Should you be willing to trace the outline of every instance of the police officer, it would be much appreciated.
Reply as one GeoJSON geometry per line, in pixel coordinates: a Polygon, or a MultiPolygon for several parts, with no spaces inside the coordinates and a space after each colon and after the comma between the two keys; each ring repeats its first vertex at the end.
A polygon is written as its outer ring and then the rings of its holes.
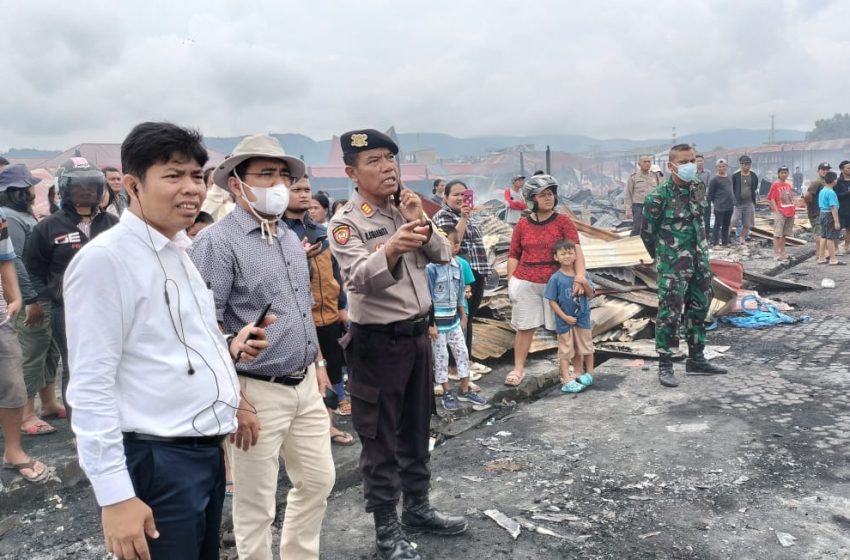
{"type": "Polygon", "coordinates": [[[646,195],[654,189],[659,184],[659,179],[657,175],[650,170],[652,159],[650,155],[644,155],[639,158],[639,170],[632,174],[628,179],[624,197],[625,213],[625,218],[633,220],[631,236],[636,236],[640,234],[642,228],[643,206],[646,195]]]}
{"type": "Polygon", "coordinates": [[[656,348],[659,355],[659,381],[663,386],[674,387],[679,385],[673,373],[672,352],[679,344],[679,326],[684,311],[689,357],[686,363],[686,372],[693,374],[724,374],[726,370],[707,361],[703,354],[706,337],[705,321],[712,295],[711,290],[712,275],[709,263],[709,252],[703,221],[706,204],[705,186],[698,176],[695,153],[690,145],[679,144],[672,147],[669,153],[668,168],[671,172],[669,178],[646,196],[643,211],[644,228],[641,237],[649,252],[657,261],[658,289],[659,304],[656,327],[656,348]]]}
{"type": "Polygon", "coordinates": [[[447,263],[452,255],[449,243],[424,215],[420,198],[413,191],[401,188],[396,158],[398,147],[391,138],[373,129],[349,131],[340,138],[346,172],[357,188],[351,199],[329,223],[331,247],[338,261],[349,299],[349,312],[352,323],[349,340],[342,340],[351,374],[349,388],[352,404],[352,422],[363,444],[360,463],[367,511],[374,513],[378,559],[420,559],[401,527],[395,507],[403,491],[403,528],[451,536],[465,531],[468,523],[463,517],[449,516],[435,510],[429,503],[429,425],[433,404],[433,356],[427,333],[430,299],[425,272],[427,262],[447,263]]]}

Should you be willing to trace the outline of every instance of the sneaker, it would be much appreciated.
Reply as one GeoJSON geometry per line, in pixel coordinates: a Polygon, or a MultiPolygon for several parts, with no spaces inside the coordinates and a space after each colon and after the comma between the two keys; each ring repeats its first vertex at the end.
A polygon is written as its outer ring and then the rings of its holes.
{"type": "Polygon", "coordinates": [[[457,400],[463,402],[468,402],[472,404],[474,408],[487,406],[487,400],[471,390],[470,390],[465,393],[463,392],[458,392],[457,400]]]}
{"type": "Polygon", "coordinates": [[[450,390],[444,394],[441,400],[443,408],[448,411],[453,411],[458,409],[458,405],[450,390]]]}

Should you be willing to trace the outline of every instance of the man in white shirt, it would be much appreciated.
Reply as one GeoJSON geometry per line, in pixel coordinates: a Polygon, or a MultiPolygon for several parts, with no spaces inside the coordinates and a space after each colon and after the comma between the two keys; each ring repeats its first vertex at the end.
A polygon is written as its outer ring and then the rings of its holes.
{"type": "Polygon", "coordinates": [[[99,505],[107,549],[121,559],[218,559],[219,530],[225,483],[222,439],[237,430],[236,412],[242,405],[232,357],[241,351],[243,360],[250,361],[267,345],[264,329],[248,325],[226,339],[218,329],[212,296],[185,251],[190,242],[184,233],[199,211],[204,198],[202,171],[208,156],[198,133],[167,123],[143,123],[135,127],[122,144],[123,183],[131,202],[117,226],[88,243],[72,261],[65,275],[64,297],[68,309],[67,330],[71,376],[68,398],[76,409],[72,420],[82,467],[91,481],[99,505]]]}

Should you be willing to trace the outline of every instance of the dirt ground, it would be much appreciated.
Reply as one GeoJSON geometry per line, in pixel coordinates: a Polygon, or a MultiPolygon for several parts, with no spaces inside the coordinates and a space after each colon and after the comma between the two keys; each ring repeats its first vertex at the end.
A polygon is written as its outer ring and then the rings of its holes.
{"type": "MultiPolygon", "coordinates": [[[[427,558],[482,557],[494,559],[850,559],[850,395],[850,296],[850,267],[826,268],[809,260],[793,268],[797,279],[819,287],[809,292],[769,294],[800,307],[790,315],[812,317],[803,323],[757,331],[722,326],[709,335],[709,344],[731,347],[717,362],[730,368],[729,376],[684,377],[684,364],[675,365],[682,384],[677,390],[659,386],[654,362],[609,361],[599,368],[593,388],[569,397],[552,388],[514,407],[473,417],[482,424],[449,438],[434,451],[432,501],[443,509],[469,516],[469,533],[453,538],[412,537],[427,558]],[[495,509],[523,525],[516,539],[484,514],[495,509]],[[819,289],[822,277],[834,278],[837,289],[819,289]]],[[[86,482],[17,503],[0,504],[0,558],[41,560],[105,558],[96,507],[86,482]]],[[[331,495],[323,529],[322,559],[372,559],[374,534],[371,518],[363,513],[362,487],[357,483],[331,495]]],[[[482,381],[497,386],[508,368],[504,362],[482,381]]],[[[538,359],[533,368],[551,371],[556,367],[553,354],[538,359]]]]}

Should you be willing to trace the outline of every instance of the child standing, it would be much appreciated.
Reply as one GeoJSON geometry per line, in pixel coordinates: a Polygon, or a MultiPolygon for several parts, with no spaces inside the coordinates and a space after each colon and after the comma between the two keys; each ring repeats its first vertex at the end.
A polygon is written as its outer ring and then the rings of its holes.
{"type": "Polygon", "coordinates": [[[772,184],[768,196],[768,201],[773,212],[774,224],[773,244],[774,252],[774,260],[783,261],[788,259],[786,251],[786,238],[792,236],[796,212],[796,202],[792,184],[788,182],[789,170],[788,166],[780,166],[777,172],[778,180],[772,184]]]}
{"type": "MultiPolygon", "coordinates": [[[[838,214],[838,199],[833,187],[837,184],[837,174],[831,170],[824,175],[824,184],[818,196],[818,203],[820,211],[821,236],[825,240],[827,257],[830,265],[842,265],[846,263],[838,261],[836,254],[836,248],[839,235],[841,229],[838,214]]],[[[826,264],[826,260],[820,261],[819,259],[818,264],[826,264]]]]}
{"type": "Polygon", "coordinates": [[[572,292],[575,275],[576,247],[572,241],[563,238],[554,244],[554,257],[560,265],[560,269],[553,274],[546,286],[544,295],[555,314],[558,339],[558,351],[562,384],[561,391],[565,393],[577,393],[582,391],[593,383],[594,360],[594,350],[592,341],[590,303],[587,295],[573,296],[572,292]],[[573,367],[572,376],[570,372],[570,361],[573,367]]]}
{"type": "MultiPolygon", "coordinates": [[[[458,405],[453,395],[448,377],[449,348],[454,356],[460,381],[460,390],[457,395],[457,401],[472,403],[474,408],[487,407],[487,401],[470,389],[469,376],[469,357],[464,336],[467,318],[464,306],[464,289],[461,267],[457,259],[454,256],[448,264],[429,263],[426,268],[429,289],[432,300],[433,322],[429,329],[434,357],[434,367],[435,381],[443,387],[442,405],[447,411],[456,410],[458,405]]],[[[453,247],[459,246],[457,232],[452,228],[444,227],[444,231],[453,247]]]]}

